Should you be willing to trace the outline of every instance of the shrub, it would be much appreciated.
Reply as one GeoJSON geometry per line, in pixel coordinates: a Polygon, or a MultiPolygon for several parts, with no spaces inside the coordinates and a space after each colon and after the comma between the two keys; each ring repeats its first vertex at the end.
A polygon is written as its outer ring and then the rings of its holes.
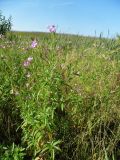
{"type": "Polygon", "coordinates": [[[11,21],[11,16],[7,19],[6,20],[5,15],[4,17],[0,11],[0,33],[1,35],[5,35],[7,32],[8,31],[12,30],[11,29],[12,24],[11,21]]]}

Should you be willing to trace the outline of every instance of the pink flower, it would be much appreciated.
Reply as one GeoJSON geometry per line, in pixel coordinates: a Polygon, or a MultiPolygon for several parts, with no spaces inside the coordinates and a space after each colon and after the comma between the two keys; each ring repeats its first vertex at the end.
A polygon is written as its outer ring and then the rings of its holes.
{"type": "Polygon", "coordinates": [[[28,61],[24,61],[23,65],[24,67],[28,67],[30,64],[30,62],[28,61]]]}
{"type": "Polygon", "coordinates": [[[28,67],[33,59],[33,57],[28,57],[26,61],[24,61],[23,65],[24,67],[28,67]]]}
{"type": "Polygon", "coordinates": [[[33,40],[31,44],[31,48],[35,48],[37,45],[37,44],[36,40],[33,40]]]}
{"type": "Polygon", "coordinates": [[[54,33],[56,33],[56,26],[54,25],[50,25],[52,26],[48,26],[49,32],[54,33]]]}
{"type": "Polygon", "coordinates": [[[27,60],[29,62],[31,62],[33,59],[33,57],[28,57],[27,60]]]}

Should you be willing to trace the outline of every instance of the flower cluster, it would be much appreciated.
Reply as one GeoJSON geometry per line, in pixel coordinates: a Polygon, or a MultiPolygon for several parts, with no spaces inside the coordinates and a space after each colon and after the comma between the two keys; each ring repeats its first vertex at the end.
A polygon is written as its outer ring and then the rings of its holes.
{"type": "Polygon", "coordinates": [[[31,44],[31,48],[35,48],[37,45],[37,41],[35,40],[33,40],[31,44]]]}
{"type": "Polygon", "coordinates": [[[54,33],[56,33],[56,26],[54,25],[50,25],[52,26],[48,26],[49,32],[54,33]]]}
{"type": "Polygon", "coordinates": [[[33,57],[28,57],[26,61],[24,61],[23,65],[24,67],[28,67],[33,59],[33,57]]]}

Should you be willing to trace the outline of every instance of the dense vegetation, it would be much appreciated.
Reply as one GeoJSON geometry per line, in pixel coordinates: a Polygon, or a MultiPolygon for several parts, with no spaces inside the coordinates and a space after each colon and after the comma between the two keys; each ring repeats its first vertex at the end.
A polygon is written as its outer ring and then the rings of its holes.
{"type": "Polygon", "coordinates": [[[9,30],[10,32],[12,24],[11,19],[11,15],[7,20],[5,16],[3,16],[1,10],[0,12],[0,36],[3,35],[5,35],[9,30]]]}
{"type": "Polygon", "coordinates": [[[94,38],[77,36],[63,35],[52,33],[48,34],[42,33],[14,33],[10,32],[7,36],[0,39],[0,159],[3,160],[118,160],[120,155],[120,41],[119,37],[115,39],[94,38]],[[35,46],[31,48],[31,42],[37,42],[35,46]]]}

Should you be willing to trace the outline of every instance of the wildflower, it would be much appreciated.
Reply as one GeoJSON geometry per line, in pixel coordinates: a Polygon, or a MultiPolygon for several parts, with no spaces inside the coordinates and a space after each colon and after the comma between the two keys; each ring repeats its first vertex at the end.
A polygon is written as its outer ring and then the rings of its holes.
{"type": "Polygon", "coordinates": [[[30,62],[28,61],[24,61],[23,65],[24,67],[28,67],[30,64],[30,62]]]}
{"type": "Polygon", "coordinates": [[[54,25],[50,25],[52,26],[48,26],[49,32],[54,33],[56,33],[56,26],[54,25]]]}
{"type": "Polygon", "coordinates": [[[33,59],[33,57],[28,57],[26,61],[24,61],[23,65],[24,67],[28,67],[33,59]]]}
{"type": "Polygon", "coordinates": [[[30,73],[27,73],[26,77],[28,78],[32,75],[30,73]]]}
{"type": "Polygon", "coordinates": [[[26,87],[28,88],[29,87],[29,83],[26,83],[26,87]]]}
{"type": "Polygon", "coordinates": [[[28,57],[27,61],[30,62],[33,60],[33,57],[28,57]]]}
{"type": "Polygon", "coordinates": [[[33,40],[31,44],[31,48],[35,48],[37,45],[37,44],[36,40],[33,40]]]}

